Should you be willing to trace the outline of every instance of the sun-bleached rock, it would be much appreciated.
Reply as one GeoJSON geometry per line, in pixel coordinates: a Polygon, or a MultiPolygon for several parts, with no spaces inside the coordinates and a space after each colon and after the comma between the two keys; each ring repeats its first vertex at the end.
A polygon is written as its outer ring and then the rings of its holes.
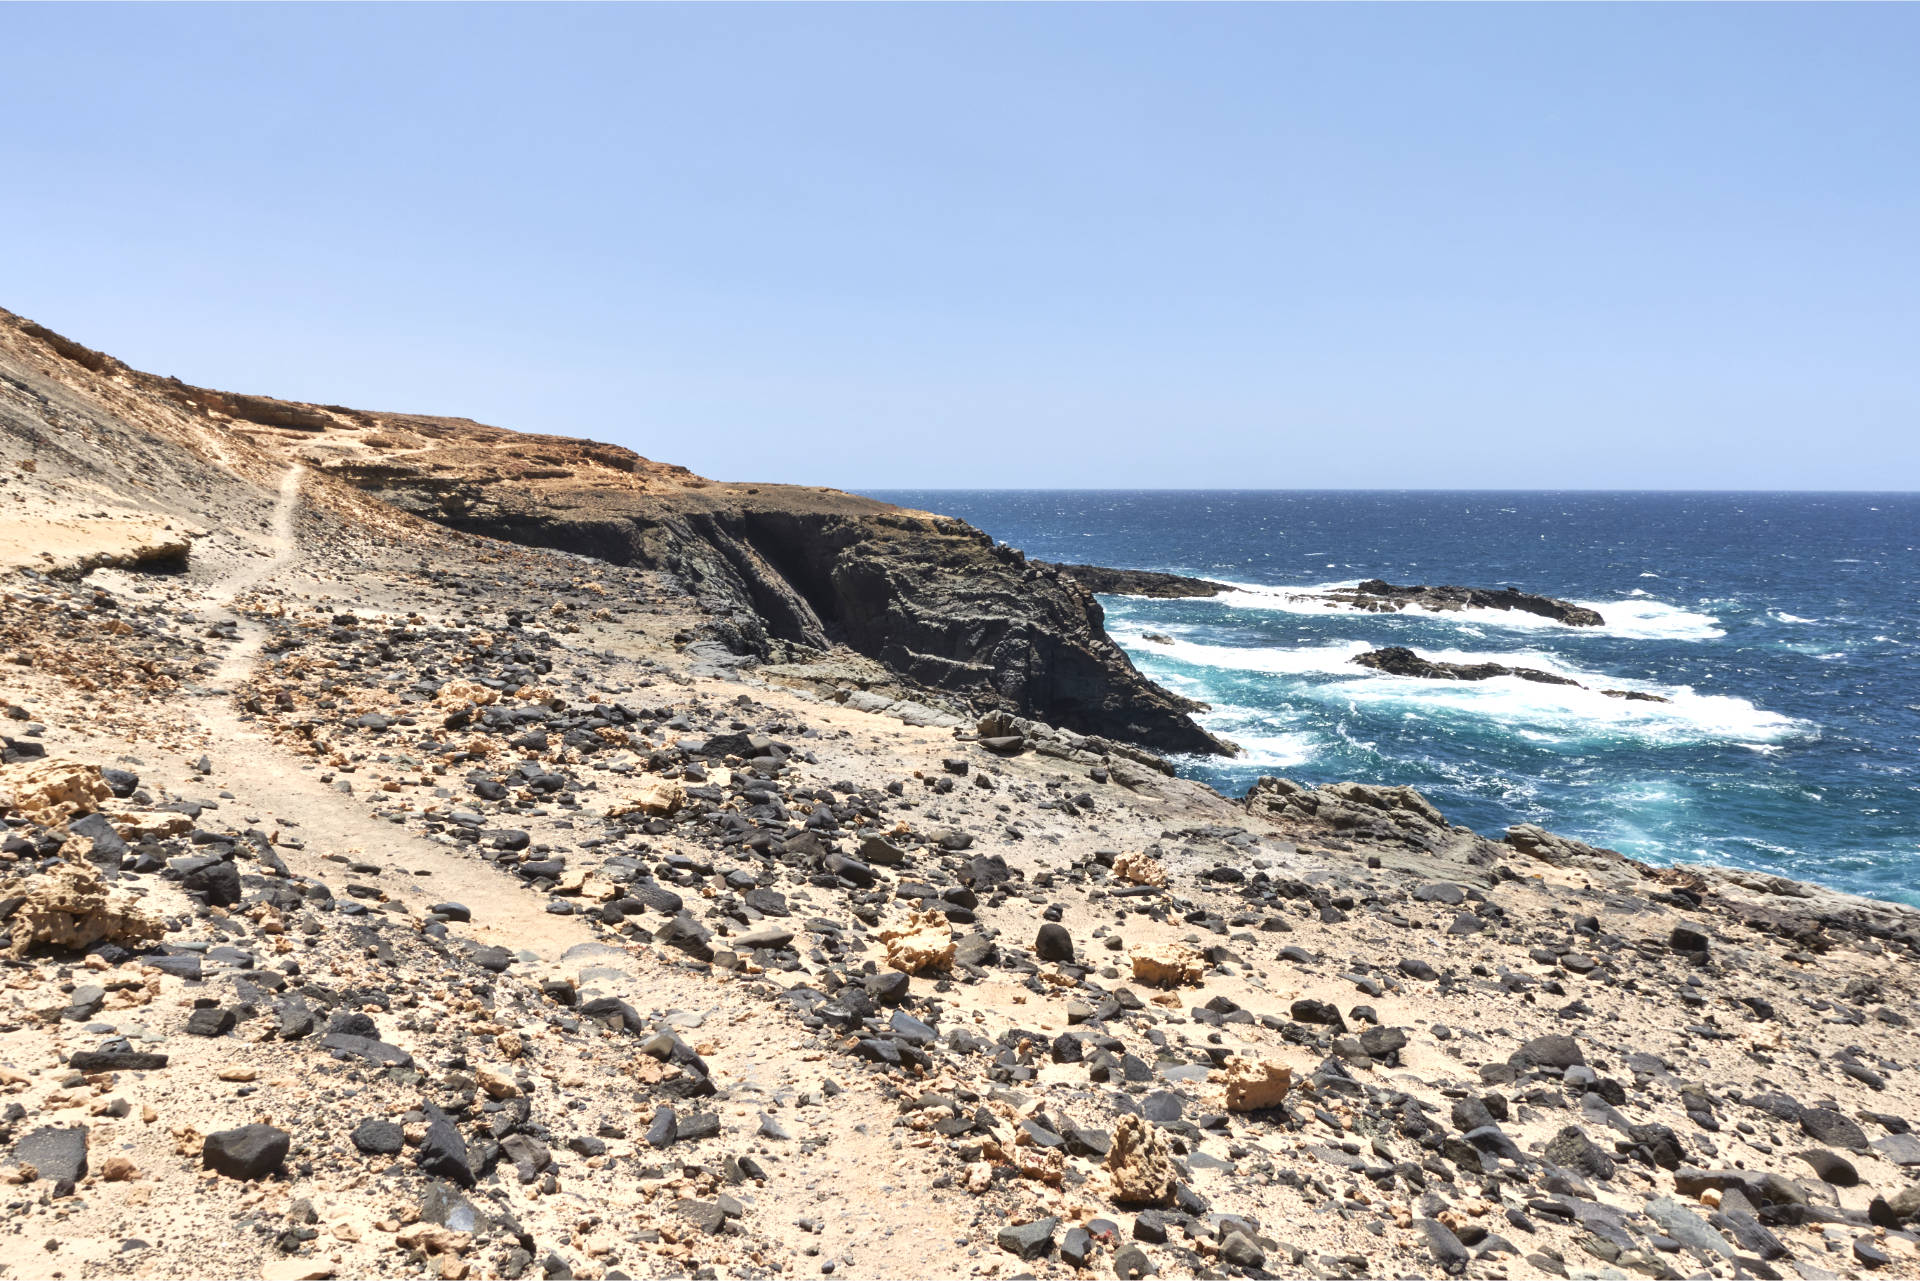
{"type": "Polygon", "coordinates": [[[112,794],[97,765],[89,765],[57,758],[45,758],[0,766],[0,805],[17,810],[43,825],[55,825],[71,818],[93,812],[112,794]]]}
{"type": "Polygon", "coordinates": [[[1143,852],[1128,851],[1115,858],[1112,870],[1115,877],[1130,884],[1163,887],[1167,884],[1167,873],[1159,862],[1143,852]]]}
{"type": "Polygon", "coordinates": [[[450,707],[491,705],[498,701],[499,692],[475,681],[456,679],[447,682],[435,692],[434,701],[437,705],[450,707]]]}
{"type": "Polygon", "coordinates": [[[656,776],[644,776],[636,781],[627,800],[607,811],[610,818],[631,814],[639,814],[654,817],[666,817],[678,812],[685,804],[687,798],[685,788],[678,782],[656,776]]]}
{"type": "Polygon", "coordinates": [[[877,937],[886,950],[886,963],[890,968],[911,974],[952,968],[956,947],[949,922],[944,913],[936,909],[910,911],[904,921],[878,930],[877,937]]]}
{"type": "Polygon", "coordinates": [[[127,946],[140,946],[160,940],[165,930],[162,922],[126,898],[111,893],[95,868],[85,863],[62,863],[40,874],[0,883],[0,898],[23,898],[10,919],[12,957],[23,957],[36,945],[72,950],[82,950],[106,939],[127,946]]]}
{"type": "Polygon", "coordinates": [[[1206,964],[1198,952],[1183,944],[1171,943],[1143,947],[1134,951],[1131,960],[1134,980],[1151,986],[1170,987],[1201,984],[1206,964]]]}
{"type": "Polygon", "coordinates": [[[1292,1088],[1292,1070],[1290,1066],[1269,1060],[1259,1060],[1236,1054],[1225,1065],[1225,1103],[1228,1111],[1241,1112],[1259,1111],[1280,1106],[1292,1088]]]}
{"type": "Polygon", "coordinates": [[[1112,1132],[1112,1143],[1104,1162],[1114,1199],[1124,1204],[1143,1205],[1161,1205],[1169,1203],[1173,1198],[1178,1175],[1165,1139],[1152,1124],[1134,1114],[1122,1114],[1112,1132]]]}

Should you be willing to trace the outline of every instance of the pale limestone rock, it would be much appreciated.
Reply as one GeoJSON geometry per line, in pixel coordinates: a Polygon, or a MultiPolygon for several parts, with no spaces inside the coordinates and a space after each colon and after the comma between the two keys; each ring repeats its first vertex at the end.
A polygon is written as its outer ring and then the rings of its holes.
{"type": "Polygon", "coordinates": [[[1134,980],[1151,986],[1172,987],[1187,985],[1199,985],[1203,980],[1206,965],[1200,954],[1192,948],[1182,944],[1170,943],[1139,948],[1133,954],[1131,960],[1134,980]]]}
{"type": "Polygon", "coordinates": [[[1167,884],[1167,873],[1159,862],[1142,852],[1129,851],[1121,854],[1115,860],[1112,870],[1116,878],[1135,885],[1147,885],[1163,887],[1167,884]]]}
{"type": "Polygon", "coordinates": [[[879,930],[876,936],[885,948],[888,967],[911,974],[952,968],[956,947],[948,920],[944,913],[936,909],[909,911],[905,921],[879,930]]]}
{"type": "Polygon", "coordinates": [[[125,898],[111,894],[95,868],[83,863],[64,863],[33,876],[11,880],[0,886],[0,898],[25,897],[11,919],[11,956],[24,957],[35,944],[79,951],[105,939],[135,948],[160,940],[165,930],[162,922],[125,898]]]}
{"type": "Polygon", "coordinates": [[[1263,1110],[1280,1106],[1292,1087],[1292,1070],[1289,1066],[1269,1060],[1259,1060],[1237,1055],[1229,1059],[1225,1067],[1226,1106],[1229,1111],[1244,1112],[1263,1110]]]}
{"type": "Polygon", "coordinates": [[[1165,1138],[1148,1122],[1134,1114],[1122,1114],[1114,1128],[1111,1147],[1104,1163],[1115,1201],[1136,1205],[1163,1205],[1172,1201],[1178,1176],[1165,1138]]]}

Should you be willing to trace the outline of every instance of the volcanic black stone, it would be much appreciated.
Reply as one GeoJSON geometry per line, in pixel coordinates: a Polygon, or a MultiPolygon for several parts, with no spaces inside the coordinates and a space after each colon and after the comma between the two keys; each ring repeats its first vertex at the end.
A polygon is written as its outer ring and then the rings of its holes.
{"type": "Polygon", "coordinates": [[[413,1067],[412,1056],[398,1047],[375,1039],[343,1033],[330,1033],[320,1038],[319,1045],[324,1049],[384,1066],[413,1067]]]}
{"type": "Polygon", "coordinates": [[[290,1148],[291,1136],[285,1131],[269,1125],[253,1124],[207,1135],[202,1146],[203,1165],[227,1177],[244,1180],[264,1177],[280,1167],[290,1148]]]}
{"type": "Polygon", "coordinates": [[[1867,1139],[1860,1127],[1848,1117],[1834,1110],[1821,1108],[1807,1108],[1800,1113],[1799,1121],[1803,1131],[1820,1143],[1860,1152],[1868,1151],[1867,1139]]]}
{"type": "Polygon", "coordinates": [[[1572,1037],[1562,1034],[1550,1034],[1529,1040],[1509,1057],[1509,1063],[1516,1068],[1543,1067],[1563,1070],[1574,1065],[1585,1065],[1586,1058],[1572,1037]]]}
{"type": "Polygon", "coordinates": [[[112,1049],[110,1050],[78,1051],[69,1056],[68,1063],[70,1067],[83,1072],[139,1071],[156,1070],[168,1066],[169,1056],[163,1053],[136,1051],[129,1049],[112,1049]]]}
{"type": "Polygon", "coordinates": [[[1702,953],[1709,950],[1709,940],[1705,934],[1698,929],[1685,925],[1676,925],[1671,931],[1669,937],[1669,946],[1673,951],[1685,953],[1702,953]]]}
{"type": "Polygon", "coordinates": [[[1029,1260],[1044,1257],[1053,1251],[1053,1234],[1058,1226],[1058,1219],[1051,1217],[1045,1217],[1026,1224],[1001,1227],[996,1235],[996,1244],[1002,1249],[1014,1254],[1020,1259],[1029,1260]]]}
{"type": "Polygon", "coordinates": [[[1596,1146],[1578,1126],[1566,1126],[1545,1145],[1543,1156],[1551,1163],[1593,1178],[1610,1179],[1616,1170],[1613,1158],[1596,1146]]]}
{"type": "Polygon", "coordinates": [[[363,1153],[374,1155],[390,1155],[399,1153],[404,1148],[404,1136],[402,1128],[398,1123],[377,1118],[368,1118],[361,1121],[351,1133],[351,1140],[356,1148],[363,1153]]]}
{"type": "Polygon", "coordinates": [[[13,1150],[13,1159],[20,1164],[30,1164],[38,1171],[41,1178],[54,1182],[77,1182],[86,1176],[88,1168],[88,1131],[83,1125],[69,1128],[42,1127],[27,1134],[16,1143],[13,1150]]]}
{"type": "Polygon", "coordinates": [[[232,1029],[236,1021],[234,1011],[222,1008],[207,1008],[191,1011],[184,1031],[189,1035],[212,1038],[222,1036],[232,1029]]]}
{"type": "Polygon", "coordinates": [[[1307,998],[1293,1001],[1289,1012],[1295,1021],[1333,1027],[1342,1032],[1347,1031],[1347,1024],[1337,1007],[1328,1002],[1307,998]]]}
{"type": "Polygon", "coordinates": [[[415,1152],[414,1160],[422,1171],[432,1177],[445,1179],[466,1188],[474,1185],[475,1177],[467,1144],[456,1127],[449,1120],[437,1119],[430,1122],[427,1132],[415,1152]]]}
{"type": "Polygon", "coordinates": [[[1858,1171],[1849,1161],[1835,1153],[1822,1149],[1811,1149],[1800,1154],[1802,1160],[1806,1162],[1823,1181],[1838,1187],[1856,1187],[1860,1181],[1858,1171]]]}
{"type": "Polygon", "coordinates": [[[665,1148],[677,1141],[679,1136],[677,1115],[672,1108],[663,1106],[657,1109],[645,1135],[646,1142],[654,1148],[665,1148]]]}
{"type": "Polygon", "coordinates": [[[1138,1281],[1142,1278],[1153,1277],[1156,1273],[1146,1252],[1136,1245],[1128,1244],[1116,1251],[1113,1263],[1114,1275],[1122,1281],[1138,1281]]]}
{"type": "Polygon", "coordinates": [[[1075,956],[1074,942],[1069,932],[1060,924],[1048,922],[1041,925],[1035,943],[1035,953],[1040,960],[1048,962],[1071,963],[1075,956]]]}
{"type": "Polygon", "coordinates": [[[187,890],[204,894],[209,902],[217,906],[231,905],[240,902],[242,891],[238,869],[232,862],[216,857],[196,858],[176,860],[171,865],[181,873],[181,885],[187,890]]]}

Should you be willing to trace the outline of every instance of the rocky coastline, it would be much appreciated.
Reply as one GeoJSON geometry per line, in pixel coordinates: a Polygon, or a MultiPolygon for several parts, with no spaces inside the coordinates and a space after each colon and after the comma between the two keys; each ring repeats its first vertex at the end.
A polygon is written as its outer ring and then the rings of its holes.
{"type": "Polygon", "coordinates": [[[464,424],[198,392],[0,316],[0,499],[49,531],[100,520],[194,529],[185,565],[163,574],[116,562],[57,577],[34,555],[0,569],[0,1184],[3,1275],[508,1278],[1038,1276],[1874,1277],[1920,1271],[1920,1086],[1913,1047],[1920,912],[1732,868],[1658,867],[1520,822],[1495,838],[1452,823],[1413,788],[1263,779],[1237,801],[1175,775],[1151,748],[1183,739],[1186,707],[1108,660],[1092,585],[943,520],[825,491],[715,484],[611,448],[464,424]]]}

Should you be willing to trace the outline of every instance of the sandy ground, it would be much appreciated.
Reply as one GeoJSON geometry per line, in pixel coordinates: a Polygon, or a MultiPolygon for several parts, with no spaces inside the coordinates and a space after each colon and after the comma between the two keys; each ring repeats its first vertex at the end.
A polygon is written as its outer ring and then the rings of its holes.
{"type": "Polygon", "coordinates": [[[1233,802],[1110,743],[883,698],[855,655],[755,670],[691,640],[706,620],[678,583],[642,572],[438,531],[279,458],[300,430],[155,398],[107,367],[87,397],[51,363],[0,392],[0,805],[0,910],[12,947],[0,963],[0,1275],[27,1277],[615,1276],[1835,1276],[1916,1274],[1915,913],[1758,876],[1648,867],[1541,835],[1500,842],[1462,831],[1399,789],[1273,788],[1233,802]],[[128,567],[153,530],[192,539],[178,573],[128,567]],[[285,1140],[250,1167],[215,1168],[248,1125],[285,1140]]]}

